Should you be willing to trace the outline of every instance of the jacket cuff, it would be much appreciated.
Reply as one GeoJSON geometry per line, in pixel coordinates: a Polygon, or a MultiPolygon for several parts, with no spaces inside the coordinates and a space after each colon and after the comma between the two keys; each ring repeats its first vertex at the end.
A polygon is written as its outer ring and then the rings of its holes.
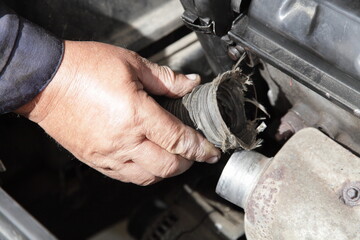
{"type": "MultiPolygon", "coordinates": [[[[7,45],[4,51],[10,53],[3,67],[0,66],[0,114],[13,111],[29,102],[47,86],[54,76],[61,63],[64,51],[64,45],[63,41],[55,37],[43,29],[28,21],[22,18],[10,13],[10,19],[7,23],[8,27],[16,30],[16,38],[12,45],[7,45]]],[[[5,18],[0,16],[0,20],[5,18]]]]}

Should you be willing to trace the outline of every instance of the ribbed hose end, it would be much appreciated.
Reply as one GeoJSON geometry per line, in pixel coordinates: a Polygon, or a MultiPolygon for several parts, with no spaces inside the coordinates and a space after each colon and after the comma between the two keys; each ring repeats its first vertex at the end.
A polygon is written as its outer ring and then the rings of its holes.
{"type": "Polygon", "coordinates": [[[247,150],[253,149],[259,145],[259,140],[256,139],[258,133],[255,120],[248,120],[245,111],[245,99],[244,94],[247,90],[246,85],[251,83],[250,78],[238,68],[227,72],[220,75],[211,82],[198,86],[190,93],[186,95],[181,99],[173,100],[168,100],[161,102],[162,106],[181,120],[186,124],[202,132],[207,139],[217,147],[221,148],[224,152],[230,149],[236,149],[241,148],[247,150]]]}

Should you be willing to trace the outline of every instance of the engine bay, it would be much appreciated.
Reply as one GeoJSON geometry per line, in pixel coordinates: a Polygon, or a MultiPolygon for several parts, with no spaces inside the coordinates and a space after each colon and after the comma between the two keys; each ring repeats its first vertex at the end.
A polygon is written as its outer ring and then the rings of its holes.
{"type": "Polygon", "coordinates": [[[42,225],[13,221],[14,215],[0,211],[5,223],[3,239],[11,239],[5,229],[18,231],[19,239],[38,239],[35,235],[27,235],[29,231],[49,233],[50,237],[61,239],[129,239],[153,240],[206,239],[359,239],[360,232],[357,224],[360,218],[360,83],[360,2],[353,0],[276,0],[271,2],[262,0],[190,0],[116,1],[112,0],[100,1],[83,0],[77,1],[4,1],[20,14],[65,39],[101,41],[130,49],[152,61],[186,74],[195,72],[201,75],[203,86],[210,86],[213,80],[234,79],[244,85],[234,84],[227,88],[219,84],[207,91],[215,94],[209,103],[195,95],[194,105],[185,105],[185,101],[162,106],[187,123],[178,106],[185,106],[193,123],[188,124],[199,130],[209,139],[218,131],[227,138],[212,142],[223,150],[222,159],[215,165],[195,164],[188,172],[148,187],[142,187],[117,181],[104,176],[77,160],[53,140],[37,125],[13,113],[0,116],[0,159],[4,166],[0,166],[0,184],[5,193],[0,195],[1,199],[18,202],[27,212],[18,213],[17,217],[30,215],[42,225]],[[218,113],[223,119],[222,125],[208,115],[198,113],[204,110],[218,113]],[[246,88],[244,97],[233,89],[241,88],[243,93],[246,88]],[[196,104],[202,100],[204,104],[196,108],[196,104]],[[234,141],[232,133],[240,140],[234,141]],[[207,119],[195,119],[201,115],[207,119]]]}

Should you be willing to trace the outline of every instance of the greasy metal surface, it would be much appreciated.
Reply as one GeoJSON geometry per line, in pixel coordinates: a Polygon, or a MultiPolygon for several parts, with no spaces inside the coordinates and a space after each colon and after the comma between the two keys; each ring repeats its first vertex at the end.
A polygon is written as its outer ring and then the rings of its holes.
{"type": "MultiPolygon", "coordinates": [[[[312,52],[301,44],[299,44],[274,31],[264,24],[251,17],[245,16],[235,23],[232,29],[229,33],[230,38],[238,44],[242,45],[245,49],[257,55],[267,62],[276,67],[333,103],[337,104],[351,113],[355,116],[359,116],[357,113],[360,106],[360,86],[357,79],[345,73],[320,57],[320,56],[312,52]]],[[[269,14],[267,8],[266,9],[266,14],[269,14]]]]}
{"type": "Polygon", "coordinates": [[[272,0],[270,5],[267,0],[253,0],[250,7],[249,12],[250,17],[255,19],[274,31],[299,44],[305,46],[320,57],[347,74],[352,76],[360,81],[360,47],[359,43],[360,35],[360,2],[357,0],[329,0],[325,1],[313,0],[272,0]]]}
{"type": "Polygon", "coordinates": [[[359,223],[360,219],[360,206],[351,207],[345,204],[342,198],[344,186],[351,182],[358,182],[360,178],[360,159],[319,131],[311,128],[307,128],[297,133],[291,138],[274,158],[271,164],[261,177],[245,208],[246,215],[245,224],[246,235],[248,240],[277,239],[284,239],[288,240],[297,239],[331,239],[335,240],[352,239],[360,239],[359,223]]]}
{"type": "Polygon", "coordinates": [[[296,115],[299,118],[298,121],[285,117],[285,124],[290,124],[295,132],[305,127],[313,127],[322,129],[327,135],[346,146],[350,149],[360,154],[360,119],[352,114],[333,104],[296,81],[292,78],[269,64],[262,62],[263,68],[260,72],[269,85],[269,89],[268,96],[272,105],[277,109],[285,109],[281,104],[283,100],[281,96],[285,96],[293,107],[289,112],[296,115]]]}
{"type": "Polygon", "coordinates": [[[243,208],[245,207],[248,197],[250,196],[258,181],[258,179],[271,162],[269,159],[258,153],[250,151],[239,151],[232,154],[223,171],[216,187],[216,193],[225,199],[243,208]]]}
{"type": "Polygon", "coordinates": [[[241,57],[242,53],[234,46],[229,46],[228,49],[228,54],[231,59],[235,61],[236,61],[241,57]]]}

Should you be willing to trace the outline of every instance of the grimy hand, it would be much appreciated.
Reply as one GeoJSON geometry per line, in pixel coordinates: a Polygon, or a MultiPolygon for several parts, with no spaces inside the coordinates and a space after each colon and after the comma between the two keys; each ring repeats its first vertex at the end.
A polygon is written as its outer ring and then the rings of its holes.
{"type": "Polygon", "coordinates": [[[110,177],[126,182],[130,182],[140,185],[148,185],[156,182],[164,178],[175,176],[184,172],[192,165],[193,161],[213,163],[219,159],[220,152],[197,132],[191,128],[182,124],[179,120],[159,106],[148,94],[161,95],[175,98],[180,97],[192,90],[200,81],[199,75],[187,75],[177,74],[167,67],[159,66],[128,50],[105,44],[93,42],[76,42],[66,41],[64,58],[59,69],[50,84],[31,102],[16,111],[24,115],[41,126],[45,131],[80,160],[93,168],[110,177]]]}

